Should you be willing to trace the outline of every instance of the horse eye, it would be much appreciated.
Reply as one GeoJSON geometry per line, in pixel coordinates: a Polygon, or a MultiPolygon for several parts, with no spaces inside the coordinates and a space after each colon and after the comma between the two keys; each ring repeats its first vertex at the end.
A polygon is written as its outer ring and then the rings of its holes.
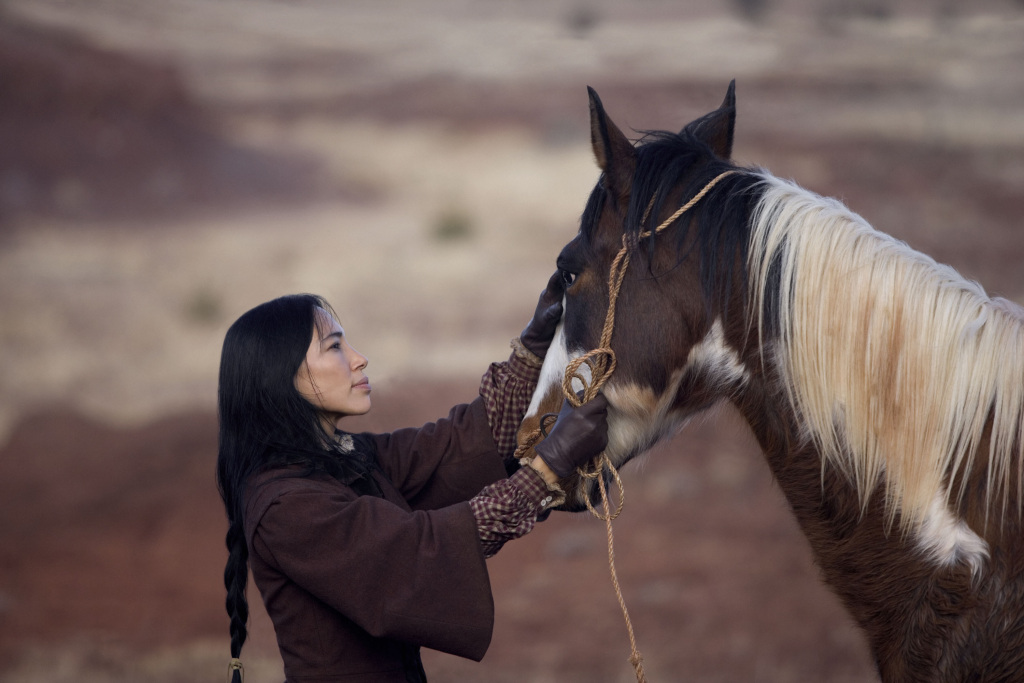
{"type": "Polygon", "coordinates": [[[575,274],[565,270],[560,270],[561,277],[565,287],[567,288],[571,287],[576,278],[575,274]]]}

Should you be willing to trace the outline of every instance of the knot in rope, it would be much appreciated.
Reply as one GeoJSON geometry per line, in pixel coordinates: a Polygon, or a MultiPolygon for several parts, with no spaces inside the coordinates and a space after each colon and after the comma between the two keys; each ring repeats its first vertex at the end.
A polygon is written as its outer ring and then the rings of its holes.
{"type": "Polygon", "coordinates": [[[574,407],[578,407],[593,400],[616,367],[616,357],[614,351],[608,347],[592,349],[585,354],[570,361],[566,368],[562,386],[564,396],[574,407]],[[590,370],[589,379],[581,372],[581,368],[585,363],[590,370]],[[574,389],[573,380],[577,380],[582,387],[582,391],[578,393],[574,389]]]}
{"type": "Polygon", "coordinates": [[[592,471],[587,471],[581,468],[576,471],[581,477],[592,480],[596,480],[600,490],[605,511],[603,514],[598,512],[591,502],[589,496],[585,497],[585,504],[592,515],[606,522],[616,519],[621,513],[624,505],[624,489],[620,475],[606,454],[602,453],[596,462],[596,468],[592,471]],[[603,476],[605,468],[611,473],[619,491],[619,500],[614,513],[609,513],[609,507],[607,503],[608,497],[603,476]]]}

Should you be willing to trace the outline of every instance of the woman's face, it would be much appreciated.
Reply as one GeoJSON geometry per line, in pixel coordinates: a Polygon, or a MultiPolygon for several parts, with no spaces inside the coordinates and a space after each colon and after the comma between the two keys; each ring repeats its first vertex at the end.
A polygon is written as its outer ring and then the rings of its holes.
{"type": "Polygon", "coordinates": [[[371,408],[371,387],[364,371],[368,363],[367,359],[347,344],[342,327],[328,312],[317,308],[317,323],[314,327],[312,339],[305,358],[295,377],[295,385],[300,394],[313,405],[322,411],[326,422],[333,424],[345,416],[366,414],[371,408]]]}

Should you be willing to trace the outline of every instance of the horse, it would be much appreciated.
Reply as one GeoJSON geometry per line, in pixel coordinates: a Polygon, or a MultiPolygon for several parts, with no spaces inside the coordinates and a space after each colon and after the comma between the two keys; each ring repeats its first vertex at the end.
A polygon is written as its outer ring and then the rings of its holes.
{"type": "MultiPolygon", "coordinates": [[[[1024,309],[1005,299],[989,297],[981,286],[872,226],[836,199],[819,196],[762,168],[739,166],[731,160],[736,114],[734,80],[719,108],[687,124],[680,132],[646,131],[633,143],[611,120],[595,90],[589,89],[591,143],[601,175],[584,208],[578,232],[557,257],[556,266],[566,286],[563,317],[544,362],[535,394],[519,433],[520,443],[577,391],[602,391],[609,401],[607,461],[618,468],[719,402],[730,402],[748,424],[810,547],[824,580],[863,631],[882,681],[1024,681],[1024,309]]],[[[560,482],[567,496],[562,508],[577,511],[598,499],[596,482],[581,471],[560,482]]]]}

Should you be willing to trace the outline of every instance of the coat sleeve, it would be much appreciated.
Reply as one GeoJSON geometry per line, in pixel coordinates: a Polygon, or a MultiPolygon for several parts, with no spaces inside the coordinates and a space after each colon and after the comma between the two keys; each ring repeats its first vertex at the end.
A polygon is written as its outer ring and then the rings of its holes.
{"type": "Polygon", "coordinates": [[[345,490],[321,488],[314,482],[275,497],[256,522],[251,546],[264,560],[304,589],[374,636],[399,640],[478,660],[489,646],[493,624],[493,603],[488,576],[472,512],[467,502],[431,511],[408,511],[384,499],[367,496],[349,498],[345,490]]]}
{"type": "Polygon", "coordinates": [[[454,407],[446,418],[417,428],[402,429],[386,434],[373,435],[382,469],[414,509],[431,509],[470,499],[484,487],[504,477],[517,467],[507,467],[517,444],[515,436],[535,389],[541,361],[523,347],[518,340],[513,340],[513,352],[507,361],[491,365],[481,379],[479,397],[471,403],[454,407]]]}
{"type": "Polygon", "coordinates": [[[378,459],[387,477],[414,509],[434,509],[469,500],[485,486],[507,475],[490,430],[483,400],[479,398],[471,403],[455,406],[445,418],[418,428],[400,429],[390,433],[374,435],[378,459]]]}

